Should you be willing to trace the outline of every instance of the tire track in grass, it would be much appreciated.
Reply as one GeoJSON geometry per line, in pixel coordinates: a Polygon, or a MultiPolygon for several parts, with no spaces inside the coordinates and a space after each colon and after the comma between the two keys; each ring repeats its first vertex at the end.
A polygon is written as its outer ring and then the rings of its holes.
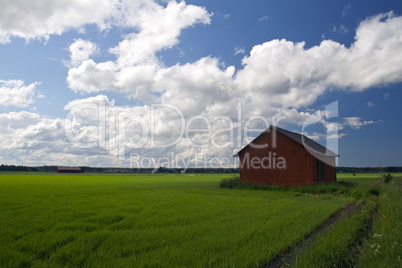
{"type": "Polygon", "coordinates": [[[323,223],[314,229],[300,240],[277,255],[272,259],[266,263],[261,266],[267,268],[278,268],[289,265],[295,259],[297,254],[304,246],[309,244],[313,244],[316,238],[319,234],[327,231],[333,227],[337,223],[343,219],[352,215],[360,209],[364,204],[363,202],[357,204],[352,202],[332,215],[323,223]]]}

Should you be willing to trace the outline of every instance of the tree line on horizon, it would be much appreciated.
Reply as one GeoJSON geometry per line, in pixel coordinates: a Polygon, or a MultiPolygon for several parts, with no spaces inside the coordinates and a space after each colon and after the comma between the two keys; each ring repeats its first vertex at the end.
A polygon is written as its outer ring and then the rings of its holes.
{"type": "MultiPolygon", "coordinates": [[[[79,166],[86,172],[103,173],[238,173],[240,169],[236,168],[186,168],[188,169],[180,168],[169,168],[165,167],[153,168],[130,168],[108,167],[97,167],[79,166]]],[[[377,172],[379,173],[384,172],[391,173],[402,172],[402,166],[389,166],[387,167],[336,167],[336,172],[353,173],[364,173],[377,172]]],[[[43,172],[56,172],[58,166],[51,165],[37,166],[12,165],[0,164],[0,171],[20,171],[43,172]]]]}

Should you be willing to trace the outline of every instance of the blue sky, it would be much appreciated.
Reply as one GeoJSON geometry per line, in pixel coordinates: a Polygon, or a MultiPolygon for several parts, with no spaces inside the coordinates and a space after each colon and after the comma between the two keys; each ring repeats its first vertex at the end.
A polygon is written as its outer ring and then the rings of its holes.
{"type": "Polygon", "coordinates": [[[196,166],[196,159],[216,159],[223,162],[248,141],[243,131],[247,124],[257,130],[247,132],[251,138],[267,126],[281,117],[278,127],[305,133],[325,145],[336,140],[340,166],[378,166],[381,160],[383,166],[402,166],[401,88],[402,84],[402,3],[398,1],[262,1],[178,1],[127,0],[77,1],[20,1],[2,1],[0,8],[0,125],[0,164],[51,165],[130,166],[130,154],[142,158],[163,159],[165,165],[174,158],[196,166]],[[304,122],[336,101],[337,116],[322,118],[319,122],[303,129],[304,122]],[[326,135],[333,123],[338,123],[337,135],[326,135]],[[71,112],[74,107],[80,107],[79,113],[71,112]],[[102,117],[99,109],[106,109],[102,117]]]}

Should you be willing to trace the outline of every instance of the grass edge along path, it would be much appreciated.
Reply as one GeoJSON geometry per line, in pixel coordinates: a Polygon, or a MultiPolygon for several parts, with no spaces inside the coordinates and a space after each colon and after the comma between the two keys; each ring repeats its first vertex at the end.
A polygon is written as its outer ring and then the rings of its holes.
{"type": "Polygon", "coordinates": [[[362,208],[353,215],[341,221],[330,230],[319,235],[314,243],[303,243],[299,251],[294,253],[293,259],[290,263],[289,259],[282,259],[282,266],[301,267],[402,267],[402,235],[401,231],[402,221],[402,177],[398,177],[388,181],[385,177],[377,179],[373,184],[380,190],[380,195],[366,199],[366,203],[362,208]]]}
{"type": "Polygon", "coordinates": [[[358,252],[359,247],[364,241],[364,240],[369,234],[372,228],[373,216],[377,208],[376,203],[368,201],[355,213],[342,219],[329,229],[319,234],[311,244],[310,241],[306,241],[301,248],[300,251],[296,253],[292,263],[286,263],[286,266],[295,267],[354,267],[359,257],[358,252]]]}
{"type": "Polygon", "coordinates": [[[359,250],[359,255],[360,257],[356,265],[358,267],[402,267],[402,184],[402,177],[394,177],[389,183],[385,183],[380,186],[381,193],[378,198],[378,211],[374,220],[372,231],[359,250]]]}
{"type": "Polygon", "coordinates": [[[309,233],[301,240],[293,245],[288,247],[286,250],[279,254],[261,267],[273,267],[277,268],[281,267],[286,266],[290,263],[294,262],[298,255],[303,249],[305,247],[314,243],[317,238],[317,236],[330,230],[334,225],[357,212],[365,204],[362,202],[360,203],[351,203],[336,212],[332,215],[324,222],[309,233]]]}

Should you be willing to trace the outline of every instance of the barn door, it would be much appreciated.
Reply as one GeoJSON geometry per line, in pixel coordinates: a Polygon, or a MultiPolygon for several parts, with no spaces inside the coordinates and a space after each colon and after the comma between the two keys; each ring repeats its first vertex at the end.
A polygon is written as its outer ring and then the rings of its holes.
{"type": "Polygon", "coordinates": [[[324,166],[324,162],[317,159],[317,181],[320,182],[325,182],[325,177],[324,166]]]}

